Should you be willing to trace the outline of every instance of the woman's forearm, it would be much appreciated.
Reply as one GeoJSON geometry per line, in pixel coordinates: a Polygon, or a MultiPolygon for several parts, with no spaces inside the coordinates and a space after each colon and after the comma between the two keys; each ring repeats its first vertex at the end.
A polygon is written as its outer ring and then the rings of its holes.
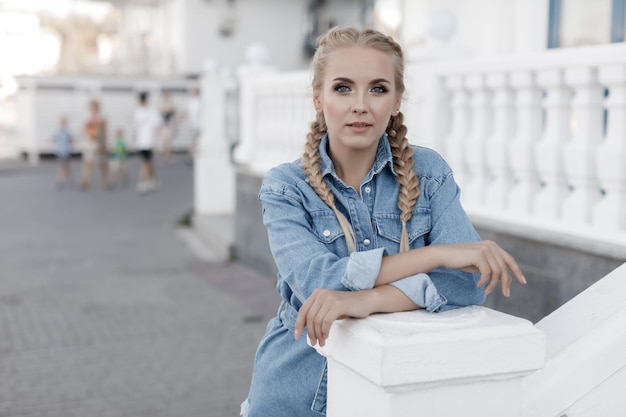
{"type": "Polygon", "coordinates": [[[385,285],[418,273],[427,273],[441,266],[438,255],[436,246],[426,246],[405,252],[383,257],[379,274],[374,286],[377,287],[385,285]]]}
{"type": "Polygon", "coordinates": [[[370,314],[379,313],[389,313],[416,310],[422,308],[421,307],[412,302],[404,293],[394,286],[388,285],[383,285],[372,289],[371,290],[362,290],[368,292],[370,314]]]}

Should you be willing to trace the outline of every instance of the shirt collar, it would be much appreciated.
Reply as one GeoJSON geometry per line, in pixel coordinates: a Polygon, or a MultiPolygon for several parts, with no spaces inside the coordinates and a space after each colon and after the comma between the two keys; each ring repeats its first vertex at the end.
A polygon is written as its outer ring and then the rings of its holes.
{"type": "MultiPolygon", "coordinates": [[[[394,176],[397,176],[393,164],[393,157],[387,134],[385,132],[379,141],[376,155],[374,163],[370,172],[372,176],[379,173],[387,166],[389,166],[390,170],[394,176]]],[[[328,133],[326,133],[321,140],[319,149],[320,155],[321,172],[323,176],[330,175],[337,177],[332,160],[328,154],[327,148],[328,146],[328,133]]]]}

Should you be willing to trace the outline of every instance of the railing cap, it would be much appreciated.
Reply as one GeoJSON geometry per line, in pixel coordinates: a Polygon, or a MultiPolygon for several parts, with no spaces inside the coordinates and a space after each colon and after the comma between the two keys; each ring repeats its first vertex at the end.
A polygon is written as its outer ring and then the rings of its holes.
{"type": "Polygon", "coordinates": [[[338,321],[334,324],[326,346],[322,348],[316,347],[320,353],[362,375],[379,386],[390,387],[411,384],[424,384],[453,379],[486,379],[514,374],[518,375],[528,373],[543,366],[545,351],[545,342],[543,333],[535,328],[529,321],[483,307],[474,306],[441,313],[433,314],[422,311],[375,315],[360,320],[350,319],[338,321]]]}

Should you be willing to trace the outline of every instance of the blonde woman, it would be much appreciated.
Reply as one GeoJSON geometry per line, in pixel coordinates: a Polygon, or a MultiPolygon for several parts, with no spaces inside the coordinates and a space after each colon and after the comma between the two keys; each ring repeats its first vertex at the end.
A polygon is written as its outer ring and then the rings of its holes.
{"type": "Polygon", "coordinates": [[[430,149],[409,145],[400,107],[404,90],[402,49],[392,38],[368,29],[336,28],[321,37],[312,63],[313,75],[312,86],[316,117],[310,128],[301,160],[276,167],[266,174],[260,192],[264,219],[272,253],[279,271],[277,288],[283,300],[276,318],[271,320],[257,351],[251,387],[241,413],[245,417],[297,417],[326,415],[326,361],[307,343],[324,345],[335,319],[349,317],[363,318],[373,313],[425,309],[430,312],[438,312],[484,302],[485,296],[500,284],[504,296],[509,296],[512,276],[521,283],[527,282],[514,259],[494,242],[481,241],[459,202],[459,191],[449,167],[439,155],[430,149]]]}

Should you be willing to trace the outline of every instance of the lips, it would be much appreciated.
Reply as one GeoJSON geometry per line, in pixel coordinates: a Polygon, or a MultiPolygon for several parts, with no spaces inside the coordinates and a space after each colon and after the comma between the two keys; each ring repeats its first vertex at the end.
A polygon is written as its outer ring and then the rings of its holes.
{"type": "Polygon", "coordinates": [[[347,126],[355,128],[364,128],[372,126],[371,124],[363,122],[355,122],[347,124],[347,126]]]}

